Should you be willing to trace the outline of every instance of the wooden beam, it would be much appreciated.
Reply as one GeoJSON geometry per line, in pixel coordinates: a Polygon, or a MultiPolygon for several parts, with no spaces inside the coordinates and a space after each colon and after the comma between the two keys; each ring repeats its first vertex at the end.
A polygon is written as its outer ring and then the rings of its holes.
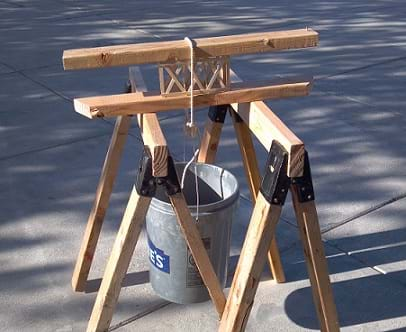
{"type": "Polygon", "coordinates": [[[228,105],[222,105],[220,106],[212,106],[209,108],[208,117],[206,121],[204,132],[202,136],[199,150],[198,161],[204,163],[213,164],[215,160],[217,152],[221,134],[224,123],[225,118],[228,111],[229,107],[228,105]]]}
{"type": "MultiPolygon", "coordinates": [[[[250,131],[246,123],[242,121],[240,117],[233,111],[230,111],[236,135],[241,154],[248,184],[250,191],[253,204],[255,204],[260,187],[261,179],[259,168],[256,155],[255,149],[250,131]]],[[[278,283],[283,283],[286,281],[278,247],[275,236],[271,243],[268,253],[268,260],[274,280],[278,283]]]]}
{"type": "Polygon", "coordinates": [[[296,185],[291,185],[292,200],[298,226],[299,233],[302,241],[304,251],[304,255],[311,285],[313,298],[320,324],[320,330],[323,332],[337,332],[340,330],[338,318],[329,276],[327,262],[324,251],[324,247],[321,236],[317,212],[314,200],[306,202],[300,202],[298,192],[301,188],[296,185]]]}
{"type": "Polygon", "coordinates": [[[136,245],[146,215],[151,201],[150,197],[139,196],[134,186],[131,194],[124,216],[110,255],[105,271],[100,288],[98,292],[91,316],[87,328],[87,332],[92,332],[107,331],[110,325],[115,308],[121,288],[121,284],[126,273],[136,245]]]}
{"type": "Polygon", "coordinates": [[[113,133],[111,139],[96,192],[96,196],[88,221],[72,277],[72,286],[75,291],[85,291],[87,278],[93,258],[97,243],[109,202],[110,196],[112,192],[114,183],[118,170],[120,158],[125,144],[131,122],[129,117],[126,116],[117,118],[113,133]]]}
{"type": "MultiPolygon", "coordinates": [[[[186,60],[190,60],[190,50],[188,44],[183,40],[171,41],[111,46],[82,49],[66,50],[63,54],[63,63],[65,70],[72,69],[99,68],[101,67],[124,66],[151,63],[160,63],[186,60]]],[[[195,39],[195,56],[200,58],[205,57],[209,57],[270,52],[280,50],[314,47],[318,44],[318,33],[311,29],[298,29],[294,30],[267,32],[195,39]]]]}
{"type": "MultiPolygon", "coordinates": [[[[301,176],[303,172],[304,154],[305,151],[304,144],[272,111],[263,101],[255,101],[250,103],[238,103],[231,104],[232,107],[249,127],[252,132],[266,149],[268,152],[272,144],[273,140],[277,140],[287,151],[289,155],[288,160],[288,177],[294,177],[301,176]]],[[[239,80],[238,76],[232,71],[233,76],[232,80],[236,81],[239,80]]]]}
{"type": "Polygon", "coordinates": [[[177,218],[180,228],[184,235],[184,237],[191,252],[199,272],[219,315],[219,319],[222,316],[226,301],[223,291],[207,252],[205,248],[195,221],[190,212],[183,194],[182,192],[172,195],[168,195],[177,218]]]}
{"type": "Polygon", "coordinates": [[[72,277],[72,286],[75,291],[82,292],[86,290],[86,284],[98,240],[113,188],[114,183],[116,178],[122,153],[128,134],[131,123],[131,118],[127,116],[121,116],[117,118],[106,157],[104,163],[96,192],[96,196],[90,213],[80,249],[72,277]]]}
{"type": "Polygon", "coordinates": [[[268,250],[275,233],[276,228],[281,212],[281,206],[269,204],[261,192],[259,192],[252,216],[249,225],[246,236],[229,293],[224,311],[220,324],[219,331],[224,332],[237,332],[244,331],[254,300],[255,295],[265,263],[268,250]]]}
{"type": "MultiPolygon", "coordinates": [[[[144,145],[148,147],[152,157],[152,172],[154,177],[165,177],[167,174],[167,162],[169,154],[167,143],[162,131],[156,113],[149,113],[147,114],[138,114],[137,118],[144,144],[144,145]]],[[[129,68],[129,76],[132,92],[146,92],[146,86],[139,68],[135,66],[129,68]]]]}
{"type": "MultiPolygon", "coordinates": [[[[153,93],[135,94],[123,94],[106,96],[90,97],[75,99],[74,104],[75,110],[79,113],[89,118],[104,117],[111,117],[121,115],[131,115],[143,113],[153,113],[172,110],[190,108],[190,98],[187,94],[167,97],[162,96],[158,91],[153,93]]],[[[249,85],[241,83],[235,83],[231,85],[231,90],[222,92],[198,96],[194,97],[194,107],[203,107],[211,105],[218,105],[247,102],[266,99],[274,99],[309,95],[312,84],[312,80],[289,79],[289,80],[278,79],[270,82],[254,85],[249,85]]]]}

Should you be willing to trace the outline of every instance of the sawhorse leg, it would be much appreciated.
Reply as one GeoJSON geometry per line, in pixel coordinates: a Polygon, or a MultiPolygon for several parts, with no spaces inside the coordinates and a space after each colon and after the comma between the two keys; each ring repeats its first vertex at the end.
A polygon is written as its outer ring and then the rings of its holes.
{"type": "Polygon", "coordinates": [[[303,177],[292,180],[291,191],[292,199],[297,221],[299,231],[303,246],[305,258],[312,290],[313,298],[320,324],[321,331],[328,332],[339,331],[339,323],[329,277],[327,262],[324,251],[321,235],[317,212],[314,200],[314,194],[310,170],[310,166],[307,153],[305,155],[304,172],[303,177]]]}
{"type": "Polygon", "coordinates": [[[218,147],[223,126],[228,109],[228,105],[221,105],[219,106],[210,106],[208,114],[208,118],[206,122],[204,132],[201,139],[201,145],[199,150],[198,161],[204,163],[212,164],[214,163],[218,147]]]}
{"type": "Polygon", "coordinates": [[[136,245],[147,212],[151,201],[151,197],[143,196],[139,195],[134,187],[133,188],[124,216],[111,253],[105,271],[100,288],[98,292],[91,316],[88,325],[87,332],[96,332],[106,331],[110,325],[120,291],[123,279],[126,273],[136,245]]]}
{"type": "Polygon", "coordinates": [[[72,277],[72,286],[74,290],[80,292],[85,291],[87,279],[104,219],[115,180],[117,174],[122,153],[128,134],[131,122],[131,117],[127,116],[119,116],[116,121],[108,150],[104,163],[98,186],[96,192],[96,197],[91,211],[88,220],[81,246],[72,277]]]}
{"type": "MultiPolygon", "coordinates": [[[[230,110],[237,139],[240,149],[246,175],[253,203],[255,204],[259,190],[261,178],[251,133],[248,127],[234,110],[230,110]]],[[[276,237],[274,237],[272,241],[267,255],[272,274],[277,283],[282,283],[286,281],[284,272],[277,244],[276,237]]]]}
{"type": "MultiPolygon", "coordinates": [[[[209,108],[208,119],[206,123],[204,132],[202,136],[201,144],[198,158],[198,162],[210,163],[214,163],[220,139],[222,129],[227,111],[230,109],[237,138],[240,149],[245,171],[247,179],[253,202],[255,203],[260,184],[260,176],[255,152],[250,131],[248,127],[236,113],[227,105],[221,105],[219,106],[213,106],[209,108]]],[[[268,261],[274,278],[276,282],[281,283],[285,282],[285,277],[277,244],[275,237],[270,245],[268,256],[268,261]]]]}
{"type": "Polygon", "coordinates": [[[256,201],[244,243],[237,266],[223,315],[220,324],[219,331],[235,332],[244,330],[252,307],[255,295],[266,260],[268,250],[275,233],[276,227],[287,192],[289,188],[290,180],[287,175],[287,153],[282,147],[275,143],[271,147],[263,182],[257,196],[256,201]]]}
{"type": "Polygon", "coordinates": [[[273,144],[270,152],[264,177],[241,254],[220,325],[219,332],[235,332],[244,331],[253,302],[266,256],[264,249],[271,240],[282,208],[276,204],[282,205],[286,197],[290,184],[301,237],[304,246],[306,261],[309,272],[313,295],[322,331],[334,332],[339,331],[339,325],[329,277],[317,215],[314,203],[314,196],[308,159],[306,154],[304,172],[303,176],[290,180],[285,172],[287,166],[286,159],[286,154],[278,144],[273,144]],[[277,161],[284,155],[283,168],[277,161]]]}

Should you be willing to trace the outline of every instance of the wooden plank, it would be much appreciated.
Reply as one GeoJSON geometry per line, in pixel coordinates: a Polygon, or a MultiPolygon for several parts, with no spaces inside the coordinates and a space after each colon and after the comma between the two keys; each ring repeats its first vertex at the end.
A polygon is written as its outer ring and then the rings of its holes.
{"type": "Polygon", "coordinates": [[[222,316],[226,300],[220,284],[203,243],[195,221],[192,216],[182,193],[179,193],[169,196],[172,205],[177,216],[177,219],[186,241],[206,287],[220,317],[222,316]]]}
{"type": "Polygon", "coordinates": [[[321,236],[317,213],[314,200],[302,203],[299,200],[297,190],[301,190],[294,185],[291,186],[292,199],[298,225],[299,232],[301,237],[304,249],[304,253],[307,267],[312,288],[313,298],[316,307],[316,311],[320,322],[321,331],[332,332],[340,331],[338,318],[332,290],[329,277],[327,262],[324,251],[324,247],[321,236]]]}
{"type": "Polygon", "coordinates": [[[217,108],[220,106],[212,106],[209,110],[209,115],[206,121],[205,128],[201,140],[200,148],[199,149],[198,162],[207,163],[211,164],[214,163],[222,130],[224,123],[224,118],[222,118],[223,112],[227,112],[227,108],[221,109],[217,108]],[[218,121],[213,120],[210,115],[212,110],[213,107],[215,111],[214,113],[219,117],[218,121]]]}
{"type": "MultiPolygon", "coordinates": [[[[82,49],[66,50],[63,54],[63,63],[65,70],[72,69],[97,68],[103,67],[122,66],[151,63],[163,63],[177,61],[190,60],[190,50],[188,44],[183,40],[170,41],[110,46],[82,49]]],[[[269,52],[297,48],[315,47],[318,43],[318,33],[311,29],[297,29],[294,30],[267,32],[195,39],[195,54],[197,58],[269,52]]]]}
{"type": "Polygon", "coordinates": [[[109,201],[117,174],[122,153],[128,134],[131,122],[131,118],[127,116],[121,116],[117,118],[106,157],[104,163],[96,192],[96,196],[90,213],[81,246],[75,266],[72,278],[72,286],[74,290],[80,292],[85,291],[87,279],[104,219],[109,203],[109,201]]]}
{"type": "MultiPolygon", "coordinates": [[[[89,118],[104,117],[109,117],[121,115],[131,115],[143,113],[155,113],[157,112],[188,108],[190,105],[190,97],[186,94],[167,97],[162,96],[158,91],[153,93],[133,94],[125,94],[80,98],[74,100],[74,107],[77,112],[89,118]]],[[[199,95],[194,97],[194,108],[203,107],[211,105],[218,105],[249,102],[259,100],[304,96],[309,94],[312,84],[312,80],[294,79],[279,79],[259,84],[251,84],[237,83],[231,84],[231,89],[226,91],[204,95],[199,95]]],[[[249,109],[245,113],[249,113],[249,109]]]]}
{"type": "Polygon", "coordinates": [[[223,123],[221,122],[214,122],[209,119],[207,119],[204,132],[202,136],[199,152],[198,158],[198,162],[208,163],[209,164],[213,164],[215,160],[217,150],[221,134],[223,123]]]}
{"type": "MultiPolygon", "coordinates": [[[[233,123],[243,162],[245,172],[253,203],[255,204],[257,196],[260,186],[261,178],[258,164],[255,150],[250,130],[246,124],[233,110],[231,112],[233,123]]],[[[274,279],[277,283],[282,283],[286,281],[277,243],[276,236],[272,241],[268,253],[268,260],[274,279]]]]}
{"type": "MultiPolygon", "coordinates": [[[[158,177],[166,177],[168,170],[167,162],[169,154],[167,143],[162,131],[156,113],[149,113],[147,114],[138,114],[137,118],[144,144],[149,148],[152,158],[152,168],[153,176],[158,177]]],[[[131,84],[132,92],[146,92],[146,87],[140,70],[137,66],[129,68],[129,76],[131,84]]]]}
{"type": "MultiPolygon", "coordinates": [[[[232,107],[249,127],[252,132],[258,139],[268,152],[273,140],[277,140],[287,151],[289,155],[288,162],[288,176],[291,177],[301,176],[303,172],[304,154],[304,144],[272,111],[263,101],[254,101],[250,103],[231,104],[232,107]]],[[[233,72],[232,81],[238,81],[239,79],[237,75],[233,72]]]]}
{"type": "Polygon", "coordinates": [[[255,295],[265,263],[269,247],[275,233],[277,223],[279,219],[281,211],[281,206],[269,204],[264,197],[259,191],[257,199],[237,266],[233,281],[228,296],[226,306],[220,324],[219,331],[224,332],[237,332],[244,331],[253,303],[255,295]]]}
{"type": "Polygon", "coordinates": [[[106,331],[110,325],[121,288],[121,284],[126,273],[136,245],[148,209],[150,204],[151,198],[138,195],[135,188],[133,188],[124,214],[123,219],[111,252],[100,287],[87,328],[87,332],[93,332],[106,331]]]}

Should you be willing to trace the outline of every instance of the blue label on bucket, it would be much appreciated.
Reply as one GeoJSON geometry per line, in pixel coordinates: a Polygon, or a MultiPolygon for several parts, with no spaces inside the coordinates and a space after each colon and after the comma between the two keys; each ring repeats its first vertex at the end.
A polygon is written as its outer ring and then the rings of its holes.
{"type": "Polygon", "coordinates": [[[148,237],[149,253],[149,259],[152,264],[159,270],[169,274],[170,272],[170,257],[167,255],[165,255],[164,251],[156,247],[148,237]]]}

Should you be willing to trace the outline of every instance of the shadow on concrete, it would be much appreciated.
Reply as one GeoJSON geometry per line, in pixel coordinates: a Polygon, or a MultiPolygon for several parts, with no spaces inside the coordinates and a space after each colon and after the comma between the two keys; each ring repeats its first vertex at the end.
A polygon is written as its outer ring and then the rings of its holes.
{"type": "MultiPolygon", "coordinates": [[[[387,278],[397,278],[396,273],[390,273],[386,275],[381,274],[336,282],[333,285],[333,290],[336,302],[339,320],[341,327],[364,324],[372,322],[387,320],[406,316],[406,308],[403,304],[404,300],[404,288],[399,286],[395,287],[389,283],[387,278]]],[[[285,310],[288,317],[298,325],[308,329],[319,329],[319,325],[313,303],[312,298],[312,292],[310,287],[305,287],[294,291],[287,296],[285,303],[285,310]]],[[[406,328],[398,330],[403,332],[406,328]]]]}

